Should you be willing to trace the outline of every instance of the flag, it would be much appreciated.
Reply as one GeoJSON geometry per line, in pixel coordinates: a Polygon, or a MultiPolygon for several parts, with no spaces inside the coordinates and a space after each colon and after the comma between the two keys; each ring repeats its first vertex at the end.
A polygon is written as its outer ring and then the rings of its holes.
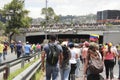
{"type": "Polygon", "coordinates": [[[90,34],[90,41],[98,41],[99,37],[99,35],[97,34],[90,34]]]}

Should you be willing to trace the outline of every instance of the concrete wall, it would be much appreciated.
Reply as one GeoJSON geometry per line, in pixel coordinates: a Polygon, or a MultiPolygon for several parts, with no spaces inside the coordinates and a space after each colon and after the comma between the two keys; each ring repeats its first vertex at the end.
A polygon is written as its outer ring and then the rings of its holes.
{"type": "Polygon", "coordinates": [[[17,41],[21,41],[23,43],[27,42],[26,41],[26,34],[21,34],[19,35],[14,35],[14,40],[17,41]]]}
{"type": "Polygon", "coordinates": [[[103,33],[103,41],[104,43],[109,42],[113,42],[111,43],[116,44],[120,43],[120,31],[116,32],[111,31],[103,33]]]}

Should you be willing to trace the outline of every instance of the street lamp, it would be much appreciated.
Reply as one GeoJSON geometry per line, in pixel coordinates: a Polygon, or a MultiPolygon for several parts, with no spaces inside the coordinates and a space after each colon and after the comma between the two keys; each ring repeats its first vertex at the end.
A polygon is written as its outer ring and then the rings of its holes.
{"type": "Polygon", "coordinates": [[[47,5],[48,1],[46,0],[46,4],[45,2],[46,8],[46,16],[45,17],[46,21],[44,22],[46,22],[45,27],[45,39],[47,39],[47,30],[46,32],[47,22],[48,22],[47,19],[48,15],[47,14],[47,5]]]}

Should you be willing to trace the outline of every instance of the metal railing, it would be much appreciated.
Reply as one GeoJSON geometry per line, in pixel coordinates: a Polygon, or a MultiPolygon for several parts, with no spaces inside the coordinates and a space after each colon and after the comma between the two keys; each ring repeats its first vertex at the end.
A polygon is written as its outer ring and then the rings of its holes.
{"type": "MultiPolygon", "coordinates": [[[[38,55],[39,58],[39,54],[33,54],[29,56],[21,57],[20,58],[12,60],[10,61],[3,63],[0,64],[0,73],[2,73],[3,72],[3,80],[8,80],[8,77],[10,73],[10,69],[11,67],[15,66],[21,63],[21,68],[24,67],[24,65],[26,60],[31,59],[31,58],[34,58],[35,60],[36,56],[38,55]]],[[[26,75],[24,74],[24,76],[26,76],[26,77],[23,78],[26,78],[26,79],[21,79],[21,80],[26,80],[28,78],[28,76],[27,76],[28,74],[31,74],[31,73],[36,72],[34,70],[38,69],[36,67],[39,67],[40,65],[37,65],[40,64],[40,61],[38,62],[38,64],[34,64],[34,65],[32,65],[32,67],[30,68],[28,72],[26,71],[25,72],[27,72],[26,75]],[[32,70],[32,71],[31,71],[32,70]]],[[[16,80],[20,80],[20,79],[16,79],[16,80]]],[[[24,71],[23,71],[24,72],[24,71]]],[[[30,77],[29,77],[30,78],[30,77]]]]}
{"type": "Polygon", "coordinates": [[[13,79],[14,80],[30,80],[31,78],[36,72],[40,67],[41,65],[41,61],[39,60],[30,66],[25,70],[13,79]]]}

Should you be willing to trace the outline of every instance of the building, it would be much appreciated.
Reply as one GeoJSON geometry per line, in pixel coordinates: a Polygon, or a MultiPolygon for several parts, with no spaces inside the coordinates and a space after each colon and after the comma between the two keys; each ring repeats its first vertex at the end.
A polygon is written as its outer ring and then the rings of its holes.
{"type": "Polygon", "coordinates": [[[5,17],[4,19],[3,17],[0,13],[0,21],[5,23],[6,21],[5,17]]]}
{"type": "Polygon", "coordinates": [[[102,11],[98,11],[97,14],[97,23],[120,23],[120,10],[106,10],[102,11]]]}

